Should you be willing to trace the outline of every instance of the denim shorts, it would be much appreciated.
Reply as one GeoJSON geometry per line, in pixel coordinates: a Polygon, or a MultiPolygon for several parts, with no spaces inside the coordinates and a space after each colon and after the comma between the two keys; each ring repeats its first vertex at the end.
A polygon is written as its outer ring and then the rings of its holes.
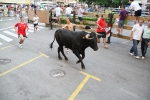
{"type": "Polygon", "coordinates": [[[118,28],[123,28],[124,24],[124,20],[119,20],[118,23],[118,28]]]}

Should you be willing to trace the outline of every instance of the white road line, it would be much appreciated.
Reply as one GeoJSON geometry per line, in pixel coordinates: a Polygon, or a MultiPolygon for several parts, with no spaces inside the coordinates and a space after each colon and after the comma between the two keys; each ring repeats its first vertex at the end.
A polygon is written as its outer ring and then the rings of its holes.
{"type": "Polygon", "coordinates": [[[0,33],[0,38],[1,38],[6,41],[8,42],[12,41],[12,39],[5,36],[1,34],[0,33]]]}
{"type": "Polygon", "coordinates": [[[10,20],[14,20],[12,19],[7,19],[10,20]]]}
{"type": "Polygon", "coordinates": [[[5,33],[14,37],[18,38],[18,35],[14,33],[7,31],[2,31],[5,33]]]}
{"type": "Polygon", "coordinates": [[[0,43],[1,46],[3,44],[1,43],[0,43]]]}
{"type": "Polygon", "coordinates": [[[35,31],[29,30],[28,31],[28,32],[32,32],[33,33],[35,31]]]}
{"type": "Polygon", "coordinates": [[[10,29],[13,31],[15,31],[15,29],[10,29]]]}
{"type": "Polygon", "coordinates": [[[13,27],[15,26],[10,26],[12,27],[9,27],[1,29],[0,30],[3,30],[8,29],[13,27]]]}

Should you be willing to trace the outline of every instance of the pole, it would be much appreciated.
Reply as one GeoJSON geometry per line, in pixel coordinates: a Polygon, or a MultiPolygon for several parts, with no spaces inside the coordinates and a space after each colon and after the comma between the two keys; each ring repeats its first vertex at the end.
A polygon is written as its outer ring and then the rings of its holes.
{"type": "MultiPolygon", "coordinates": [[[[76,21],[76,13],[74,9],[73,11],[73,22],[75,25],[76,21]]],[[[73,31],[75,31],[75,27],[73,27],[73,31]]]]}
{"type": "Polygon", "coordinates": [[[53,29],[52,22],[52,7],[50,10],[49,22],[50,24],[50,29],[53,29]]]}

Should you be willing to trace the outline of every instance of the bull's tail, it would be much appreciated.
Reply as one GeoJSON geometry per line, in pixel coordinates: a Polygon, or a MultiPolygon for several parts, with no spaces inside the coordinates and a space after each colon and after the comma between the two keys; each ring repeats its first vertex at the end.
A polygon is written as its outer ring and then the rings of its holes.
{"type": "Polygon", "coordinates": [[[51,50],[53,48],[53,44],[55,40],[55,36],[54,35],[54,39],[50,46],[51,50]]]}

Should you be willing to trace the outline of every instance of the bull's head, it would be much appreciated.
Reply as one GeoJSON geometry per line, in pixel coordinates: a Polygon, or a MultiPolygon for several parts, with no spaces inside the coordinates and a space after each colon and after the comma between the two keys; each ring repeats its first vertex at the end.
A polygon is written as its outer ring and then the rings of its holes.
{"type": "Polygon", "coordinates": [[[95,51],[98,50],[97,41],[97,37],[95,33],[93,32],[85,35],[85,40],[86,38],[89,42],[89,46],[95,51]]]}

